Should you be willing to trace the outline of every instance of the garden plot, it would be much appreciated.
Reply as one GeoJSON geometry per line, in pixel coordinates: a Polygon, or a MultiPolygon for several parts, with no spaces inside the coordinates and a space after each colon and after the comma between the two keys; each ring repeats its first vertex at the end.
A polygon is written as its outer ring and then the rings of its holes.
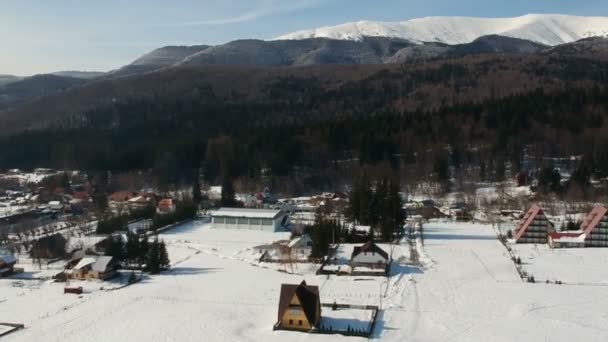
{"type": "Polygon", "coordinates": [[[342,333],[356,333],[361,335],[365,335],[369,334],[374,318],[375,310],[371,309],[353,308],[338,308],[335,310],[329,307],[324,307],[322,313],[321,324],[321,330],[342,333]]]}
{"type": "Polygon", "coordinates": [[[518,255],[522,262],[521,268],[529,275],[533,276],[536,282],[544,282],[548,280],[552,282],[559,281],[569,284],[604,284],[608,287],[608,273],[606,265],[608,265],[608,248],[573,248],[553,249],[546,245],[519,244],[517,245],[511,245],[514,255],[518,255]]]}

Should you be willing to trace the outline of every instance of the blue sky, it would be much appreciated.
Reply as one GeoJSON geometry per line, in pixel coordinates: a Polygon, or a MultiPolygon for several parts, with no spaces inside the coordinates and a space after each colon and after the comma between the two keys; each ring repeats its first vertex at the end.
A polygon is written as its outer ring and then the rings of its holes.
{"type": "Polygon", "coordinates": [[[2,48],[0,55],[0,74],[28,75],[61,70],[94,70],[107,71],[127,64],[142,54],[155,48],[167,45],[216,44],[240,38],[255,38],[266,39],[298,30],[359,20],[399,21],[426,16],[454,16],[507,17],[533,13],[551,13],[608,16],[608,1],[602,0],[347,0],[163,0],[0,0],[0,41],[2,48]]]}

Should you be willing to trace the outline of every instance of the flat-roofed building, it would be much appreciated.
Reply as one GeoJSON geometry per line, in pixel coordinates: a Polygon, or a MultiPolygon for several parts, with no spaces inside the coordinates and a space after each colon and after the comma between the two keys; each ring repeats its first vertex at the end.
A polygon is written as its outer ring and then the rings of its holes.
{"type": "Polygon", "coordinates": [[[255,209],[233,208],[221,208],[211,213],[213,229],[233,229],[256,230],[274,232],[284,230],[289,222],[288,214],[281,210],[269,209],[255,209]]]}

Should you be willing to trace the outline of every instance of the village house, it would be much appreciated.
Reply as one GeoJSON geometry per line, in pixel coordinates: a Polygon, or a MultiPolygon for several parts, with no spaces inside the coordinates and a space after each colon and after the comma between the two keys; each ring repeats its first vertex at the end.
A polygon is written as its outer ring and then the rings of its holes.
{"type": "Polygon", "coordinates": [[[68,272],[71,279],[82,280],[89,280],[93,279],[104,280],[110,279],[116,275],[116,270],[118,265],[114,258],[110,256],[85,256],[68,272]]]}
{"type": "Polygon", "coordinates": [[[212,226],[215,229],[232,229],[255,230],[274,232],[285,229],[289,220],[288,214],[281,210],[269,209],[254,209],[232,208],[221,208],[211,212],[212,226]]]}
{"type": "Polygon", "coordinates": [[[549,234],[549,245],[554,248],[564,248],[599,247],[608,247],[608,208],[602,205],[596,205],[593,209],[586,217],[582,223],[580,229],[576,231],[570,231],[554,232],[549,234]]]}
{"type": "Polygon", "coordinates": [[[295,261],[304,262],[308,261],[312,251],[312,240],[309,235],[305,234],[288,241],[288,240],[277,241],[274,244],[258,246],[254,248],[259,251],[261,255],[259,260],[262,262],[284,262],[295,261]]]}
{"type": "Polygon", "coordinates": [[[528,210],[516,228],[513,233],[513,238],[516,243],[523,243],[546,244],[548,241],[548,236],[555,232],[553,225],[547,218],[540,206],[535,204],[528,210]]]}
{"type": "Polygon", "coordinates": [[[308,286],[304,280],[300,285],[284,284],[281,287],[277,321],[274,329],[279,329],[301,331],[309,331],[319,326],[321,319],[321,306],[318,286],[308,286]]]}
{"type": "Polygon", "coordinates": [[[13,254],[6,248],[2,247],[0,247],[0,277],[6,276],[12,274],[14,271],[14,267],[17,261],[13,254]]]}
{"type": "Polygon", "coordinates": [[[153,205],[153,199],[149,197],[141,195],[138,195],[128,200],[128,203],[130,207],[145,207],[151,205],[153,205]]]}
{"type": "Polygon", "coordinates": [[[161,215],[174,213],[176,209],[176,206],[173,200],[168,198],[166,199],[162,199],[158,204],[156,209],[157,213],[161,215]]]}
{"type": "Polygon", "coordinates": [[[136,197],[136,193],[129,191],[119,191],[113,193],[108,196],[108,201],[111,202],[115,202],[119,203],[128,201],[134,197],[136,197]]]}
{"type": "Polygon", "coordinates": [[[371,241],[361,246],[354,247],[351,257],[350,263],[352,268],[359,267],[364,267],[372,269],[386,269],[390,263],[390,259],[388,253],[383,250],[377,245],[371,241]]]}
{"type": "Polygon", "coordinates": [[[450,216],[444,213],[439,209],[434,201],[430,200],[425,200],[420,202],[412,201],[407,202],[404,207],[407,215],[409,217],[419,216],[427,220],[431,219],[440,218],[445,218],[450,216]]]}

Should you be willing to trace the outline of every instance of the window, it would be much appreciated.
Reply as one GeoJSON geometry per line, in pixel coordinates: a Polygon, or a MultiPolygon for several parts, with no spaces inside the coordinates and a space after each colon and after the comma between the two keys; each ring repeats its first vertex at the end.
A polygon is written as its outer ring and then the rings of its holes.
{"type": "Polygon", "coordinates": [[[291,318],[289,321],[290,326],[291,325],[293,325],[293,321],[291,318]]]}
{"type": "Polygon", "coordinates": [[[261,224],[261,220],[257,218],[251,218],[250,221],[250,225],[259,226],[261,224]]]}
{"type": "Polygon", "coordinates": [[[302,326],[303,325],[303,321],[301,320],[299,320],[299,326],[302,326]]]}
{"type": "Polygon", "coordinates": [[[237,223],[237,219],[232,217],[227,217],[226,220],[226,224],[235,224],[237,223]]]}
{"type": "Polygon", "coordinates": [[[271,219],[262,219],[261,222],[262,220],[262,225],[267,226],[272,226],[273,224],[273,220],[271,219]]]}

